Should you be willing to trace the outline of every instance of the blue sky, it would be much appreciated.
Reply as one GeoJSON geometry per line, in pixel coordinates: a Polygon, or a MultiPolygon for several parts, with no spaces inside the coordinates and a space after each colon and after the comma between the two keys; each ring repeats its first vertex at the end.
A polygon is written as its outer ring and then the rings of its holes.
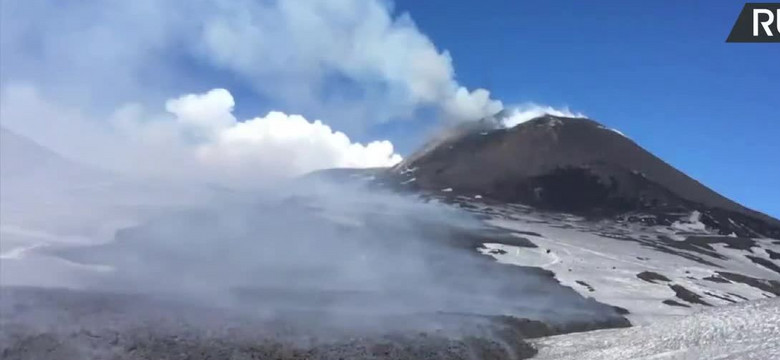
{"type": "Polygon", "coordinates": [[[627,2],[623,1],[584,2],[489,0],[474,1],[418,0],[397,0],[396,11],[408,11],[421,29],[442,49],[449,50],[454,60],[458,81],[470,87],[486,87],[507,104],[531,101],[558,106],[568,106],[621,131],[661,158],[717,191],[748,206],[780,218],[780,65],[780,44],[726,44],[725,40],[744,3],[736,1],[627,2]]]}

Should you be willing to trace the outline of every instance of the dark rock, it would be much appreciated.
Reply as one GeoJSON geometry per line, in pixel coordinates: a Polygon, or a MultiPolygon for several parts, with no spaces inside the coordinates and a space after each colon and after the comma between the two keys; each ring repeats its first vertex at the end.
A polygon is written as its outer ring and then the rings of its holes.
{"type": "Polygon", "coordinates": [[[727,297],[718,295],[711,292],[709,292],[705,291],[704,294],[712,297],[716,298],[732,303],[737,303],[734,300],[727,297]]]}
{"type": "Polygon", "coordinates": [[[594,292],[595,290],[592,286],[585,282],[580,280],[577,280],[576,283],[587,288],[589,292],[594,292]]]}
{"type": "Polygon", "coordinates": [[[716,251],[709,245],[714,244],[725,244],[727,248],[750,251],[752,248],[758,246],[756,240],[749,238],[745,238],[725,236],[700,236],[688,236],[683,242],[697,246],[712,251],[716,251]]]}
{"type": "Polygon", "coordinates": [[[745,301],[748,301],[749,299],[745,297],[738,294],[732,293],[727,293],[730,295],[745,301]]]}
{"type": "Polygon", "coordinates": [[[663,275],[654,272],[648,271],[644,271],[642,272],[637,274],[636,276],[641,279],[645,281],[653,283],[656,281],[662,281],[667,282],[671,281],[671,280],[663,275]]]}
{"type": "Polygon", "coordinates": [[[775,264],[771,261],[764,258],[762,258],[750,255],[745,256],[753,262],[757,264],[773,271],[780,273],[780,266],[779,266],[775,264]]]}
{"type": "Polygon", "coordinates": [[[508,324],[512,337],[523,339],[529,339],[556,335],[560,334],[589,331],[601,328],[616,328],[631,327],[630,322],[623,317],[606,319],[602,321],[592,322],[572,322],[565,324],[546,324],[538,321],[505,316],[491,317],[500,323],[508,324]]]}
{"type": "Polygon", "coordinates": [[[710,276],[702,278],[702,280],[719,283],[731,283],[730,281],[723,278],[717,275],[713,275],[711,276],[710,276]]]}
{"type": "Polygon", "coordinates": [[[675,240],[665,236],[659,236],[657,240],[664,245],[669,247],[687,251],[694,252],[714,258],[723,260],[727,258],[720,254],[708,245],[709,243],[702,241],[698,242],[692,241],[689,238],[683,241],[675,240]]]}
{"type": "MultiPolygon", "coordinates": [[[[708,261],[699,256],[694,255],[684,251],[681,251],[669,248],[669,247],[661,245],[653,241],[639,241],[642,245],[664,253],[678,256],[715,268],[720,268],[722,267],[710,261],[708,261]]],[[[713,253],[713,256],[722,257],[721,255],[713,253]]]]}
{"type": "Polygon", "coordinates": [[[613,306],[615,305],[611,306],[614,308],[617,313],[622,315],[626,315],[630,314],[629,310],[626,309],[618,306],[613,306]]]}
{"type": "Polygon", "coordinates": [[[674,300],[668,299],[661,302],[663,303],[670,306],[684,307],[688,308],[691,306],[684,304],[680,303],[674,300]]]}
{"type": "Polygon", "coordinates": [[[668,285],[675,292],[675,296],[689,303],[702,305],[707,306],[712,306],[712,305],[702,300],[701,296],[691,291],[680,285],[676,284],[668,285]]]}
{"type": "Polygon", "coordinates": [[[145,296],[34,289],[3,289],[2,320],[3,332],[0,338],[0,352],[3,360],[136,360],[187,359],[197,360],[218,359],[266,359],[289,360],[322,359],[400,359],[485,359],[490,360],[531,358],[537,351],[522,339],[535,335],[553,335],[568,330],[586,330],[601,326],[626,326],[625,320],[588,324],[573,323],[567,328],[535,321],[505,317],[463,316],[439,316],[435,322],[468,325],[455,333],[446,332],[390,331],[386,333],[364,332],[351,333],[340,328],[322,332],[310,330],[306,324],[259,318],[248,314],[237,315],[229,311],[150,299],[145,296]],[[27,313],[9,312],[18,300],[30,305],[35,309],[27,313]],[[297,332],[289,332],[300,326],[297,332]],[[44,318],[41,314],[53,315],[44,318]]]}
{"type": "Polygon", "coordinates": [[[742,274],[734,273],[723,271],[716,272],[722,277],[731,281],[743,283],[756,288],[773,294],[776,296],[780,296],[780,282],[775,280],[760,279],[748,276],[742,274]]]}

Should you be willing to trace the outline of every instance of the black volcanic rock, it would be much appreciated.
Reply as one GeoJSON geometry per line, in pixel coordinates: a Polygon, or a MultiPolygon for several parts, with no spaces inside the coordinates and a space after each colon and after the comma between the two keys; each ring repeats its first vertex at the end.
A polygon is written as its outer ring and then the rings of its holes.
{"type": "Polygon", "coordinates": [[[546,115],[510,128],[499,127],[494,117],[471,125],[458,127],[446,136],[433,142],[390,170],[390,177],[407,189],[482,197],[502,202],[520,202],[539,208],[595,216],[613,215],[636,211],[663,214],[679,214],[696,210],[702,213],[701,222],[726,234],[734,233],[746,237],[780,237],[780,221],[742,206],[715,192],[656,157],[625,136],[594,121],[582,118],[568,118],[546,115]]]}
{"type": "Polygon", "coordinates": [[[671,280],[665,276],[664,275],[649,271],[644,271],[636,275],[638,278],[648,282],[652,283],[656,281],[666,282],[670,282],[671,280]]]}
{"type": "Polygon", "coordinates": [[[676,297],[681,299],[689,303],[702,305],[707,306],[712,306],[712,305],[704,301],[701,296],[689,290],[682,286],[677,284],[669,285],[669,286],[675,293],[676,297]]]}

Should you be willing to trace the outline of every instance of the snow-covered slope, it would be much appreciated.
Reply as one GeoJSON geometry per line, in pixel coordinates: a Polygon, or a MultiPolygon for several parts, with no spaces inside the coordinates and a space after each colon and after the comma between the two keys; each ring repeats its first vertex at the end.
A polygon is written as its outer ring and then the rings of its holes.
{"type": "Polygon", "coordinates": [[[698,214],[694,213],[671,225],[647,225],[633,219],[595,221],[572,215],[540,211],[521,205],[487,204],[475,199],[457,197],[448,200],[480,215],[487,224],[510,231],[527,242],[523,246],[498,242],[481,244],[476,250],[502,263],[528,267],[540,267],[553,272],[556,279],[586,297],[592,297],[600,302],[626,309],[628,318],[635,324],[651,323],[661,318],[687,315],[708,307],[780,296],[780,272],[777,266],[780,241],[773,239],[754,239],[720,235],[698,222],[698,214]]]}
{"type": "MultiPolygon", "coordinates": [[[[629,139],[591,120],[544,116],[510,129],[486,125],[476,130],[460,127],[452,134],[431,144],[384,174],[374,171],[367,181],[377,186],[416,194],[459,206],[476,214],[488,225],[515,234],[515,241],[484,242],[475,246],[475,250],[504,264],[545,269],[553,273],[556,280],[583,295],[623,309],[633,324],[648,324],[663,318],[686,316],[704,308],[780,296],[780,246],[778,220],[745,208],[707,188],[646,151],[629,139]]],[[[359,173],[351,173],[350,178],[358,178],[359,173]]]]}
{"type": "Polygon", "coordinates": [[[780,298],[748,302],[709,309],[683,318],[662,320],[648,325],[616,330],[602,330],[585,333],[562,335],[543,339],[534,342],[540,353],[533,359],[544,360],[660,360],[683,359],[732,360],[767,360],[780,358],[780,298]]]}

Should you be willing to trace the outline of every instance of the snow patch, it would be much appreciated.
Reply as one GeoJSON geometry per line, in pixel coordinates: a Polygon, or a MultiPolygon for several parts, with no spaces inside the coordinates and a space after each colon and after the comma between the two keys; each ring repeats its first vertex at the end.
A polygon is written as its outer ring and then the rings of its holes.
{"type": "Polygon", "coordinates": [[[743,303],[711,309],[693,315],[675,319],[668,319],[652,324],[621,329],[604,330],[555,336],[534,341],[540,353],[533,359],[548,360],[574,360],[673,359],[730,360],[753,359],[777,359],[780,353],[780,298],[743,303]]]}
{"type": "Polygon", "coordinates": [[[687,220],[675,221],[671,226],[673,229],[685,232],[706,232],[706,225],[700,221],[701,215],[700,211],[693,211],[687,220]]]}
{"type": "Polygon", "coordinates": [[[613,128],[609,128],[609,130],[622,136],[628,138],[625,134],[618,130],[613,128]]]}
{"type": "MultiPolygon", "coordinates": [[[[600,302],[628,309],[630,313],[627,317],[633,324],[648,324],[664,318],[684,316],[700,310],[706,306],[688,303],[677,297],[669,285],[679,285],[701,296],[703,301],[713,305],[723,305],[748,299],[761,299],[766,297],[764,292],[749,285],[735,282],[719,283],[703,279],[715,275],[720,271],[727,271],[764,279],[777,279],[776,274],[753,263],[745,257],[746,251],[725,248],[724,244],[712,244],[717,252],[729,258],[723,260],[675,248],[674,252],[694,256],[690,258],[673,253],[668,253],[643,245],[637,241],[617,240],[608,234],[636,237],[657,237],[661,234],[676,233],[671,227],[609,222],[594,223],[574,217],[570,218],[560,214],[527,213],[507,206],[483,206],[486,213],[496,214],[487,224],[512,231],[537,233],[542,236],[533,238],[539,249],[509,247],[497,244],[486,244],[479,252],[506,264],[541,267],[554,273],[556,278],[562,285],[570,287],[585,297],[591,297],[600,302]],[[666,276],[670,281],[647,282],[636,276],[644,270],[666,276]],[[664,304],[663,300],[674,300],[690,307],[677,307],[664,304]],[[718,267],[696,261],[694,257],[702,257],[718,267]],[[587,283],[593,290],[582,284],[587,283]]],[[[694,213],[687,218],[685,230],[707,231],[700,224],[700,213],[694,213]]],[[[764,247],[773,245],[762,243],[764,247]]]]}
{"type": "Polygon", "coordinates": [[[482,248],[476,249],[481,253],[492,257],[500,263],[521,266],[539,267],[546,268],[561,261],[559,257],[551,252],[547,252],[540,248],[529,248],[493,243],[485,243],[482,248]]]}

